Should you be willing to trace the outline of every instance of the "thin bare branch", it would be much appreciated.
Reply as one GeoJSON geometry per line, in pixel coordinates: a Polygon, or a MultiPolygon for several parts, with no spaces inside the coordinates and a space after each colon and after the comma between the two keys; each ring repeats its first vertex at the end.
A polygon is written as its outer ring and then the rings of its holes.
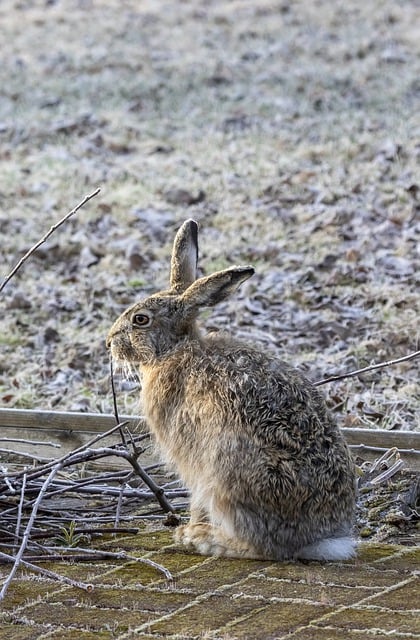
{"type": "MultiPolygon", "coordinates": [[[[173,577],[169,570],[148,558],[140,557],[130,555],[123,551],[117,552],[111,552],[99,550],[95,550],[79,547],[68,548],[69,553],[82,553],[91,558],[108,559],[113,559],[129,561],[146,564],[161,572],[167,580],[172,581],[173,577]]],[[[67,556],[63,555],[62,559],[64,560],[69,558],[67,556]]],[[[51,547],[45,547],[48,549],[54,551],[55,549],[51,547]]]]}
{"type": "Polygon", "coordinates": [[[116,393],[115,387],[114,376],[113,360],[111,354],[110,357],[110,375],[111,387],[113,402],[113,406],[114,414],[117,424],[119,423],[119,419],[118,408],[116,393]]]}
{"type": "Polygon", "coordinates": [[[0,602],[3,600],[10,585],[21,563],[31,532],[38,510],[44,495],[47,490],[49,485],[54,477],[61,468],[63,464],[59,463],[54,466],[47,478],[44,482],[33,508],[25,530],[19,550],[17,554],[11,571],[6,579],[0,592],[0,602]]]}
{"type": "Polygon", "coordinates": [[[23,477],[21,492],[18,508],[18,512],[15,531],[15,535],[16,545],[18,544],[20,528],[21,527],[22,515],[24,500],[26,485],[26,481],[27,477],[26,474],[23,477]]]}
{"type": "Polygon", "coordinates": [[[164,512],[174,514],[175,510],[171,503],[168,500],[163,489],[154,481],[140,465],[135,457],[128,455],[129,456],[124,456],[132,466],[134,470],[148,487],[155,496],[160,505],[164,512]]]}
{"type": "Polygon", "coordinates": [[[373,463],[370,469],[370,473],[373,473],[380,469],[384,467],[388,468],[393,458],[400,459],[400,455],[397,447],[393,447],[388,449],[384,454],[373,463]]]}
{"type": "Polygon", "coordinates": [[[6,448],[0,448],[0,454],[12,455],[17,457],[26,458],[34,462],[44,463],[50,460],[49,458],[38,456],[36,454],[24,452],[17,450],[6,448]]]}
{"type": "Polygon", "coordinates": [[[8,472],[6,467],[2,466],[0,469],[3,473],[4,474],[3,479],[11,494],[17,493],[16,492],[16,491],[12,484],[7,476],[7,474],[8,472]]]}
{"type": "Polygon", "coordinates": [[[371,480],[370,484],[374,485],[386,482],[387,481],[404,467],[404,460],[398,459],[392,466],[384,471],[379,475],[371,480]]]}
{"type": "MultiPolygon", "coordinates": [[[[28,569],[32,571],[40,574],[46,577],[57,581],[61,583],[66,584],[90,592],[94,589],[93,585],[89,583],[85,583],[78,581],[72,579],[61,575],[44,568],[38,566],[26,560],[21,559],[21,565],[28,569]]],[[[0,559],[7,562],[15,562],[15,558],[11,555],[0,552],[0,559]]]]}
{"type": "Polygon", "coordinates": [[[407,355],[400,358],[376,364],[371,365],[348,373],[336,375],[327,378],[313,383],[314,386],[320,386],[332,382],[360,375],[364,373],[383,368],[404,362],[420,357],[420,350],[407,355]]]}
{"type": "Polygon", "coordinates": [[[48,446],[56,448],[61,448],[61,444],[54,442],[42,441],[38,441],[19,438],[15,438],[1,437],[0,442],[11,442],[24,444],[28,444],[32,446],[36,446],[40,445],[44,446],[48,446]]]}
{"type": "Polygon", "coordinates": [[[48,231],[37,243],[33,245],[19,261],[5,278],[0,286],[0,292],[2,291],[10,280],[28,259],[41,245],[45,243],[54,232],[58,228],[71,218],[77,211],[100,192],[100,188],[97,188],[95,191],[88,195],[73,209],[69,212],[55,224],[48,231]]]}
{"type": "Polygon", "coordinates": [[[120,520],[122,503],[124,494],[125,484],[122,484],[119,490],[118,499],[116,508],[115,519],[114,528],[118,528],[120,520]]]}

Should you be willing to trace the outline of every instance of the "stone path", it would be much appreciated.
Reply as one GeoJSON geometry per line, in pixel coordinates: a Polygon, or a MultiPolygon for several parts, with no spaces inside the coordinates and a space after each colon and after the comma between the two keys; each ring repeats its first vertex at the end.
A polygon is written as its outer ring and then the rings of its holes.
{"type": "MultiPolygon", "coordinates": [[[[168,530],[151,530],[102,542],[102,548],[114,551],[123,550],[132,555],[159,562],[172,572],[175,581],[169,582],[153,568],[140,562],[110,561],[70,564],[53,563],[47,567],[69,577],[94,584],[90,593],[21,571],[12,585],[0,612],[0,640],[64,640],[189,639],[201,638],[227,640],[233,639],[358,640],[420,639],[420,619],[419,548],[369,544],[363,545],[357,558],[350,562],[330,564],[277,563],[209,558],[186,553],[172,543],[172,532],[168,530]]],[[[0,580],[7,575],[7,567],[1,566],[0,580]]]]}

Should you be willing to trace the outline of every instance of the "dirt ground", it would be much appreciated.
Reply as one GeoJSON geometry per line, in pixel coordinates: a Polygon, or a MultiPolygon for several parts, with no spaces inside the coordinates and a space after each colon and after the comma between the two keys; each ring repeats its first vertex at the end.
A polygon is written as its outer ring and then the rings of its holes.
{"type": "MultiPolygon", "coordinates": [[[[6,286],[0,300],[0,405],[6,407],[108,412],[112,408],[104,334],[121,310],[136,299],[166,284],[170,247],[176,227],[189,216],[200,223],[203,273],[236,263],[253,263],[257,272],[237,297],[203,319],[207,328],[228,327],[233,333],[270,346],[314,380],[406,354],[419,348],[419,241],[420,235],[418,153],[419,46],[416,2],[388,0],[320,2],[316,0],[251,1],[17,0],[0,4],[0,37],[3,45],[0,68],[0,266],[4,277],[20,256],[84,196],[100,186],[102,192],[58,231],[6,286]]],[[[354,379],[324,386],[329,403],[342,425],[403,429],[419,429],[418,359],[354,379]]],[[[121,410],[135,411],[138,392],[120,393],[121,410]]]]}

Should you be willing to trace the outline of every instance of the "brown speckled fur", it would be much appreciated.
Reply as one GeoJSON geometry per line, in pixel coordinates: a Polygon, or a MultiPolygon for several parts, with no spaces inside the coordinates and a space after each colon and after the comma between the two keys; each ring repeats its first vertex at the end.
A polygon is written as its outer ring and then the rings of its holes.
{"type": "Polygon", "coordinates": [[[318,390],[296,370],[262,350],[222,334],[202,335],[196,326],[196,317],[201,307],[212,306],[232,294],[253,272],[252,267],[233,267],[196,280],[197,225],[190,219],[180,229],[175,240],[171,266],[170,290],[156,294],[132,306],[120,316],[109,332],[108,343],[115,359],[130,362],[138,366],[142,381],[142,403],[148,424],[167,462],[174,466],[191,492],[191,522],[177,530],[175,539],[205,554],[276,559],[294,558],[337,559],[352,556],[354,545],[350,538],[355,501],[354,468],[348,449],[318,390]],[[134,318],[148,324],[139,327],[134,318]]]}

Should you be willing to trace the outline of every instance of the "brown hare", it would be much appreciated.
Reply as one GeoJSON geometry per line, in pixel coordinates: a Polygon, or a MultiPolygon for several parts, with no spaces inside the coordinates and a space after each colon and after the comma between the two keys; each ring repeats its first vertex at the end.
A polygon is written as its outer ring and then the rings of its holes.
{"type": "Polygon", "coordinates": [[[355,485],[354,468],[349,451],[318,390],[299,372],[262,348],[239,341],[223,333],[203,335],[195,322],[200,310],[224,300],[255,272],[251,266],[235,266],[196,280],[198,249],[196,221],[188,220],[180,228],[174,241],[169,289],[150,296],[127,309],[112,326],[106,341],[114,359],[132,364],[138,369],[142,384],[142,404],[147,423],[168,463],[175,467],[191,494],[191,518],[188,525],[177,527],[175,539],[203,554],[278,560],[295,558],[325,560],[342,560],[354,555],[356,544],[351,535],[355,503],[355,485]]]}

